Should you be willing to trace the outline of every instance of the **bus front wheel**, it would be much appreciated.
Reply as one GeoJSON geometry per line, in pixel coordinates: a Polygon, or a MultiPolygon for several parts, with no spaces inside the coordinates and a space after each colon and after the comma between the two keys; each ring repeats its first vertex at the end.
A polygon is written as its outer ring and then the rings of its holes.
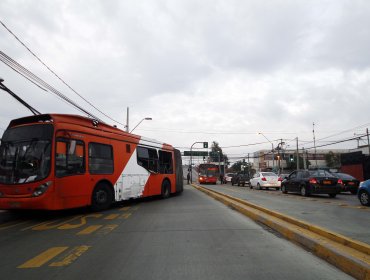
{"type": "Polygon", "coordinates": [[[94,189],[92,196],[92,198],[91,207],[93,211],[99,211],[104,210],[109,208],[111,204],[113,199],[113,195],[111,190],[107,184],[103,183],[99,183],[94,189]]]}

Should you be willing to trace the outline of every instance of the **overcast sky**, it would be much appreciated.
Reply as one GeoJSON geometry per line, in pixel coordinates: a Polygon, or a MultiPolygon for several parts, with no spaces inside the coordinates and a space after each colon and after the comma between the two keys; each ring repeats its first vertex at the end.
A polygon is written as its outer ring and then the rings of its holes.
{"type": "MultiPolygon", "coordinates": [[[[143,117],[152,117],[153,121],[145,121],[134,131],[138,134],[163,141],[185,150],[197,141],[217,141],[229,157],[243,156],[257,150],[271,148],[271,144],[257,132],[261,132],[276,146],[279,138],[294,148],[296,136],[304,148],[312,147],[312,131],[315,121],[315,133],[318,145],[350,137],[357,133],[364,133],[370,122],[370,1],[366,0],[309,0],[305,1],[199,0],[96,1],[2,0],[0,4],[0,20],[67,83],[101,110],[122,123],[126,123],[126,107],[130,107],[130,125],[132,129],[143,117]],[[240,146],[262,142],[259,146],[240,146]]],[[[59,81],[0,24],[0,50],[11,57],[85,108],[109,123],[115,124],[97,112],[59,81]]],[[[49,93],[46,93],[0,62],[0,76],[5,80],[4,84],[18,94],[42,113],[80,113],[49,93]]],[[[1,90],[0,95],[0,129],[5,129],[11,120],[31,113],[1,90]]],[[[326,148],[354,148],[358,142],[352,141],[326,148]]]]}

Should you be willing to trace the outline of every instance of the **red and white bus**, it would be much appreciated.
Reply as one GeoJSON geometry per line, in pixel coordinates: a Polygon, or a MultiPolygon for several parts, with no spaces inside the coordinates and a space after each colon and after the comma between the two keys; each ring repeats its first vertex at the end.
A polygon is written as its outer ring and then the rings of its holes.
{"type": "Polygon", "coordinates": [[[199,183],[204,184],[209,183],[216,184],[219,176],[219,167],[215,164],[208,163],[206,164],[199,164],[199,174],[198,179],[199,183]]]}
{"type": "Polygon", "coordinates": [[[126,200],[133,198],[146,197],[159,195],[166,198],[175,193],[183,192],[183,181],[181,157],[181,152],[170,145],[129,133],[103,123],[88,118],[75,115],[48,114],[21,118],[11,121],[2,138],[0,149],[0,209],[37,209],[54,210],[90,206],[95,210],[102,210],[107,208],[114,202],[126,200]]]}

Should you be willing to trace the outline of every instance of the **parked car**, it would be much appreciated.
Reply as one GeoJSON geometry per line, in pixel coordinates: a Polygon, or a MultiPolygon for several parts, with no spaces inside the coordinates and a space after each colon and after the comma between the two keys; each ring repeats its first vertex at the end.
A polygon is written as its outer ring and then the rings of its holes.
{"type": "Polygon", "coordinates": [[[239,173],[235,175],[231,178],[231,184],[234,185],[242,186],[244,187],[245,185],[250,183],[250,178],[248,174],[240,173],[239,173]]]}
{"type": "Polygon", "coordinates": [[[331,172],[324,170],[316,170],[312,171],[304,170],[299,170],[293,172],[287,177],[282,181],[281,190],[283,193],[294,192],[300,193],[303,196],[308,196],[312,194],[327,194],[333,198],[342,191],[342,180],[334,176],[331,172]]]}
{"type": "Polygon", "coordinates": [[[274,188],[277,190],[279,190],[281,186],[281,181],[278,175],[272,172],[257,172],[250,181],[250,188],[262,189],[264,188],[268,189],[270,188],[274,188]]]}
{"type": "Polygon", "coordinates": [[[366,180],[366,181],[360,183],[360,185],[358,191],[358,197],[360,201],[361,204],[365,206],[370,206],[370,180],[366,180]]]}
{"type": "Polygon", "coordinates": [[[343,184],[343,188],[342,191],[348,191],[352,193],[353,194],[357,194],[358,189],[359,187],[360,181],[358,180],[354,177],[348,174],[344,173],[333,173],[333,175],[342,180],[343,184]]]}
{"type": "Polygon", "coordinates": [[[224,176],[224,180],[227,182],[225,183],[230,182],[231,182],[232,177],[236,175],[235,173],[226,173],[225,178],[224,176]]]}

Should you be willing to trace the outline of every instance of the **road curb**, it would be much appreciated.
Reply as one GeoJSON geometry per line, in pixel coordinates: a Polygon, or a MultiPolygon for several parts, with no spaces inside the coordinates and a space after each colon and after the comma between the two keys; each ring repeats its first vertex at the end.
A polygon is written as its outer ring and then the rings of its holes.
{"type": "Polygon", "coordinates": [[[370,247],[368,244],[354,240],[344,236],[330,231],[324,228],[313,225],[254,204],[241,199],[237,198],[212,190],[200,186],[192,183],[192,186],[230,207],[256,221],[262,223],[278,232],[291,241],[298,244],[311,251],[321,258],[329,262],[348,274],[358,279],[363,279],[370,280],[370,247]]]}

